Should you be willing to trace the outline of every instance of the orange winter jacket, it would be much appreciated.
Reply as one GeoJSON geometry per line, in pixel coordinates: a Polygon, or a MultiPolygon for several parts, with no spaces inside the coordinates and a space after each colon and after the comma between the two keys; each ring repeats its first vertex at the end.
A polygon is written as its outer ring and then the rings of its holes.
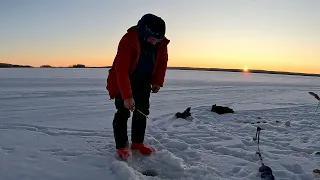
{"type": "MultiPolygon", "coordinates": [[[[136,66],[139,59],[140,51],[140,46],[138,34],[136,26],[133,26],[128,29],[126,34],[122,37],[119,43],[117,53],[114,60],[111,68],[108,74],[106,88],[108,90],[110,98],[114,99],[117,94],[120,93],[123,99],[132,98],[133,96],[131,88],[129,76],[134,72],[136,66]]],[[[166,72],[168,59],[168,55],[167,46],[170,41],[166,37],[160,42],[156,57],[152,77],[152,84],[157,84],[163,87],[164,80],[166,72]]]]}

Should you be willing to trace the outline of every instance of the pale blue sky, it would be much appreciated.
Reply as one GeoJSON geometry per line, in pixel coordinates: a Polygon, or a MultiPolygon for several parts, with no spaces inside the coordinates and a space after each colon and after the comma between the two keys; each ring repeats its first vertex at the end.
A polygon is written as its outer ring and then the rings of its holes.
{"type": "Polygon", "coordinates": [[[316,72],[311,68],[317,66],[320,56],[320,0],[202,0],[198,1],[182,0],[143,1],[143,0],[130,1],[116,0],[112,1],[100,0],[0,0],[0,62],[39,65],[43,64],[64,65],[76,62],[95,65],[110,65],[116,52],[116,47],[120,38],[131,25],[135,25],[141,16],[146,13],[153,13],[160,16],[167,22],[167,36],[171,41],[169,49],[171,58],[169,64],[183,66],[236,67],[246,65],[250,67],[264,69],[286,70],[286,65],[292,59],[291,70],[296,71],[299,66],[307,71],[316,72]]]}

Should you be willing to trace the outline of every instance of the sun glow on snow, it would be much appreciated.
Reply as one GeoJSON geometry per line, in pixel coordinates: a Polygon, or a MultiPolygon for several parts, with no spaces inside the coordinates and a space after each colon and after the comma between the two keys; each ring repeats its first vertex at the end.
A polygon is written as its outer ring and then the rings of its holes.
{"type": "Polygon", "coordinates": [[[249,70],[247,66],[244,66],[243,71],[244,72],[248,72],[248,70],[249,70]]]}

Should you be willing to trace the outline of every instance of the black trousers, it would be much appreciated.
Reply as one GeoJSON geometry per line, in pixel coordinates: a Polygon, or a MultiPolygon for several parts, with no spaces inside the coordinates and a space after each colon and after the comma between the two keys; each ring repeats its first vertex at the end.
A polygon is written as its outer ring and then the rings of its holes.
{"type": "MultiPolygon", "coordinates": [[[[115,137],[116,147],[117,149],[126,147],[128,145],[127,124],[128,120],[131,116],[130,110],[124,106],[124,102],[120,94],[118,94],[115,99],[115,104],[117,111],[114,116],[113,123],[114,139],[115,137]]],[[[132,82],[131,85],[134,101],[135,99],[135,108],[147,115],[149,115],[149,110],[150,106],[149,101],[151,90],[150,84],[146,83],[136,83],[132,82]]],[[[139,143],[143,143],[145,134],[146,125],[146,121],[147,121],[146,117],[136,110],[134,110],[132,117],[131,140],[133,142],[139,143]]]]}

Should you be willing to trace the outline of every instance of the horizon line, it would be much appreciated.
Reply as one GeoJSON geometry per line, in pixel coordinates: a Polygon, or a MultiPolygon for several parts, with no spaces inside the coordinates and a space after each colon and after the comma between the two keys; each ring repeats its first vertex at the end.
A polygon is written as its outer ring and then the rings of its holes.
{"type": "MultiPolygon", "coordinates": [[[[303,72],[285,71],[270,70],[260,69],[247,69],[249,70],[245,71],[242,69],[229,68],[209,67],[198,67],[178,66],[169,66],[166,68],[170,69],[185,70],[194,70],[213,71],[220,71],[235,72],[254,73],[276,74],[292,75],[313,76],[320,77],[320,73],[307,73],[303,72]]],[[[45,65],[37,66],[25,65],[21,65],[6,63],[1,63],[0,61],[0,65],[2,64],[11,65],[15,66],[18,68],[111,68],[112,66],[113,65],[99,66],[87,66],[83,64],[77,64],[66,66],[57,66],[45,65]]],[[[13,67],[2,67],[0,66],[0,68],[15,68],[13,67]]]]}

